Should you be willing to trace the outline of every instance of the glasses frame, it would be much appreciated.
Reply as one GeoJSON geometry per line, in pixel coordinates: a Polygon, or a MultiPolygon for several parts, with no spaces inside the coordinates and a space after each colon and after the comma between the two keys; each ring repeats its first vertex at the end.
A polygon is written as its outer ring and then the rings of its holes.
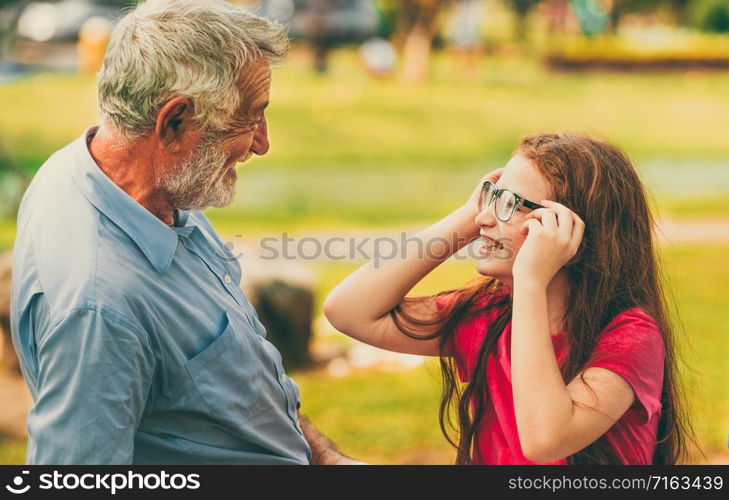
{"type": "Polygon", "coordinates": [[[481,193],[479,199],[479,212],[483,211],[493,202],[495,206],[496,200],[505,192],[507,192],[514,196],[515,202],[510,214],[506,219],[499,218],[495,207],[494,209],[494,213],[498,220],[504,222],[508,222],[513,216],[517,209],[523,206],[532,210],[546,207],[522,197],[510,190],[505,188],[500,189],[496,187],[494,183],[490,181],[485,181],[482,186],[481,193]],[[489,186],[493,186],[493,192],[491,200],[484,200],[489,186]]]}

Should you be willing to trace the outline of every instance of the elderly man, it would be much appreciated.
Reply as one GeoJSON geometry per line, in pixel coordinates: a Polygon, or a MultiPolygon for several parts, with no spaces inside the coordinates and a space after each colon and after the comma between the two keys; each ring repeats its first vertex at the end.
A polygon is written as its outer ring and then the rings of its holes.
{"type": "Polygon", "coordinates": [[[82,136],[53,155],[39,170],[23,199],[18,218],[12,297],[12,336],[34,403],[28,418],[28,464],[107,463],[227,463],[262,464],[350,463],[299,414],[299,388],[285,373],[277,349],[265,339],[265,331],[240,288],[241,270],[202,211],[207,206],[225,206],[232,201],[236,179],[235,165],[269,150],[265,109],[268,103],[272,63],[283,58],[288,41],[281,27],[222,1],[147,1],[123,18],[114,30],[99,78],[100,127],[90,127],[82,136]]]}

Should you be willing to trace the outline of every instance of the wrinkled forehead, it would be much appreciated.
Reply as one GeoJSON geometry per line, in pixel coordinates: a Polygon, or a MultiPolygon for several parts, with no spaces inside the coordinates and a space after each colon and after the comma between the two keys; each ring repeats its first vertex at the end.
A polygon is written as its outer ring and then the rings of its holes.
{"type": "Polygon", "coordinates": [[[546,180],[529,159],[517,153],[508,161],[500,178],[496,184],[498,188],[506,188],[525,198],[538,203],[540,200],[549,198],[551,190],[546,180]]]}
{"type": "Polygon", "coordinates": [[[265,61],[259,59],[242,70],[239,82],[239,87],[242,97],[241,103],[242,111],[248,110],[269,100],[272,73],[270,65],[265,61]]]}

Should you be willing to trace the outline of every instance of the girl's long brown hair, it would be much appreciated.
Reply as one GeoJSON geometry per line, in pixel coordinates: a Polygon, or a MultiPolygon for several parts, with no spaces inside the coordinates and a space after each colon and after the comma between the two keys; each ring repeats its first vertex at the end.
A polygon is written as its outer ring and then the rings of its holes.
{"type": "MultiPolygon", "coordinates": [[[[662,332],[665,349],[664,375],[661,399],[662,407],[653,464],[676,464],[688,459],[687,441],[694,436],[687,417],[684,396],[679,384],[673,322],[677,320],[674,302],[668,298],[654,240],[654,221],[649,209],[645,190],[628,157],[610,143],[577,134],[540,134],[523,137],[516,152],[532,162],[551,187],[553,199],[569,208],[582,218],[586,227],[577,261],[566,268],[568,277],[568,298],[565,319],[568,347],[567,354],[560,367],[565,384],[580,374],[595,348],[599,334],[618,313],[637,306],[652,317],[662,332]]],[[[435,321],[417,321],[399,306],[390,313],[404,334],[417,338],[440,338],[443,393],[439,413],[441,430],[457,451],[456,464],[470,464],[478,455],[478,428],[489,401],[486,386],[486,363],[495,350],[498,339],[511,319],[511,295],[507,287],[493,278],[483,278],[460,289],[447,291],[441,294],[456,292],[456,298],[435,321]],[[454,359],[445,352],[461,321],[487,313],[494,308],[500,311],[495,320],[490,323],[474,369],[465,388],[459,383],[454,359]],[[435,332],[428,335],[422,335],[422,326],[435,332]]],[[[597,441],[567,458],[568,464],[620,464],[619,458],[603,436],[597,441]]]]}

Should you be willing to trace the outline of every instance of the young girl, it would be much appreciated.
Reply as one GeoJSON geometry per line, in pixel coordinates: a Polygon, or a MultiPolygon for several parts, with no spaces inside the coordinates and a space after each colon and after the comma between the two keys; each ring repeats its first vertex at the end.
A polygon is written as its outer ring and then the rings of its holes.
{"type": "Polygon", "coordinates": [[[399,258],[363,266],[329,293],[323,312],[338,330],[363,342],[392,351],[441,357],[444,391],[440,412],[441,429],[457,450],[457,464],[597,463],[602,464],[672,464],[684,459],[689,426],[683,416],[682,394],[678,390],[674,342],[654,246],[652,220],[643,186],[628,158],[614,146],[585,136],[568,134],[542,134],[525,137],[506,166],[486,175],[465,205],[408,241],[399,258]],[[427,297],[405,297],[418,282],[443,261],[478,237],[481,244],[477,270],[484,278],[462,288],[427,297]]]}

